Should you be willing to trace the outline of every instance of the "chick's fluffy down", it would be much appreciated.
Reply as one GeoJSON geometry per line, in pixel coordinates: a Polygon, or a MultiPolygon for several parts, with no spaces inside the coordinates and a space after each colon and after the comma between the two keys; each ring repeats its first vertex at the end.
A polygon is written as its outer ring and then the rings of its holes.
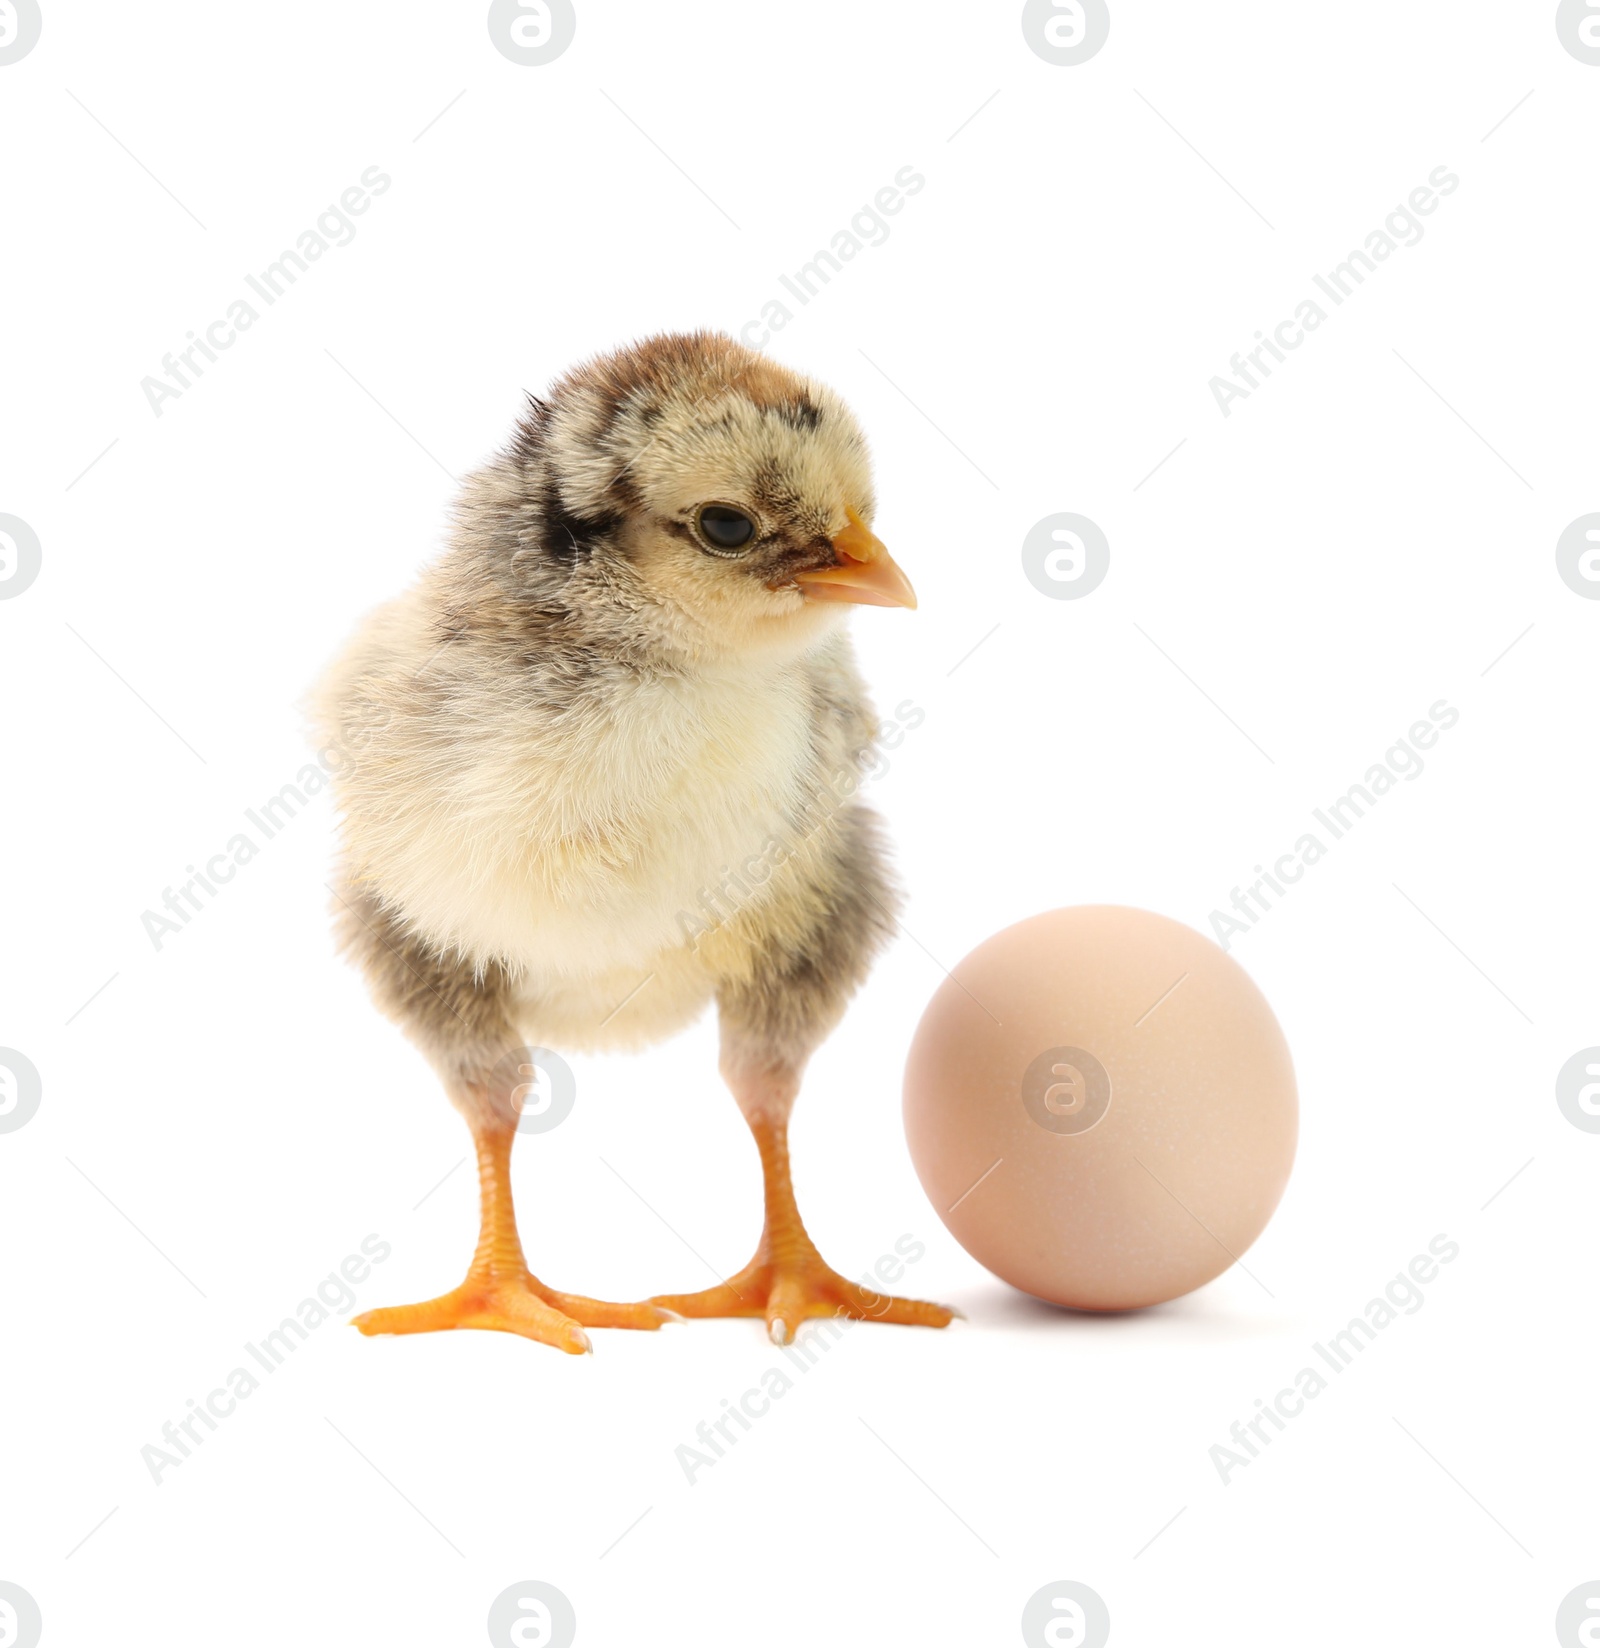
{"type": "Polygon", "coordinates": [[[408,593],[371,616],[319,686],[312,706],[320,742],[334,754],[343,839],[345,914],[418,971],[421,956],[503,979],[509,1017],[531,1038],[570,1048],[638,1045],[676,1029],[712,999],[810,977],[823,1019],[834,1016],[891,928],[895,901],[873,817],[852,798],[876,729],[839,609],[803,600],[791,572],[830,559],[829,535],[872,504],[863,440],[838,398],[715,335],[661,341],[579,370],[530,410],[509,449],[466,483],[448,550],[408,593]],[[724,563],[693,543],[689,514],[702,493],[740,501],[761,523],[749,564],[724,563]]]}

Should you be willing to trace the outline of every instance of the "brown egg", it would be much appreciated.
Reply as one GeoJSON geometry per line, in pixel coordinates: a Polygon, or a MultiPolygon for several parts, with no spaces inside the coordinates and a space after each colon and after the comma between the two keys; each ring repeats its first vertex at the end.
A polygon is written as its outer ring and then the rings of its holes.
{"type": "Polygon", "coordinates": [[[1218,1276],[1257,1239],[1283,1195],[1298,1138],[1296,1085],[1288,1046],[1267,1002],[1239,965],[1207,938],[1168,918],[1128,907],[1088,906],[1049,911],[1005,929],[968,954],[934,996],[915,1034],[904,1080],[904,1117],[911,1154],[923,1186],[950,1232],[975,1259],[1013,1286],[1062,1306],[1101,1311],[1129,1309],[1173,1299],[1218,1276]]]}

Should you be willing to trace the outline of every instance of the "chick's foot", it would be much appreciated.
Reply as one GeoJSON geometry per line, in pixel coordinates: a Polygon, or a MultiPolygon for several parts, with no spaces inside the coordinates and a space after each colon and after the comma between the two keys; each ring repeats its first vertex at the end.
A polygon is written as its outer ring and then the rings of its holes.
{"type": "Polygon", "coordinates": [[[809,1243],[797,1248],[787,1246],[781,1255],[769,1255],[765,1242],[755,1258],[731,1280],[700,1292],[656,1297],[650,1303],[687,1318],[764,1316],[772,1343],[791,1344],[803,1320],[836,1317],[935,1327],[945,1327],[957,1313],[939,1304],[880,1294],[833,1271],[809,1243]]]}
{"type": "Polygon", "coordinates": [[[653,1303],[611,1303],[549,1289],[525,1270],[500,1273],[473,1273],[455,1290],[422,1303],[370,1310],[351,1319],[364,1335],[402,1334],[472,1328],[515,1333],[576,1355],[593,1350],[585,1327],[615,1327],[654,1330],[673,1318],[671,1312],[653,1303]]]}

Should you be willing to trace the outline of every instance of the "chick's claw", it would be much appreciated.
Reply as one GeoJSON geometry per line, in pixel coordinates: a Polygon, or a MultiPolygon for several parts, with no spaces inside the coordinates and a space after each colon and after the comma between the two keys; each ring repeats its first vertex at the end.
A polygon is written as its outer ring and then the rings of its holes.
{"type": "Polygon", "coordinates": [[[364,1335],[403,1334],[471,1328],[515,1333],[573,1354],[586,1354],[593,1349],[584,1327],[615,1327],[655,1330],[672,1316],[652,1303],[610,1303],[548,1289],[530,1275],[472,1276],[451,1292],[418,1304],[369,1310],[351,1320],[364,1335]]]}
{"type": "Polygon", "coordinates": [[[696,1293],[655,1297],[650,1303],[688,1318],[764,1316],[772,1342],[779,1345],[791,1344],[804,1320],[827,1317],[938,1327],[946,1326],[956,1313],[938,1304],[879,1294],[840,1275],[814,1253],[781,1264],[758,1258],[727,1282],[696,1293]]]}

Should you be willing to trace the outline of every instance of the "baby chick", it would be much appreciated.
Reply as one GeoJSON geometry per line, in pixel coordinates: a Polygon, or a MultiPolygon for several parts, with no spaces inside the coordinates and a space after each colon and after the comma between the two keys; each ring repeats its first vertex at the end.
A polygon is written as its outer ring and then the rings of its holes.
{"type": "Polygon", "coordinates": [[[895,903],[877,820],[850,796],[876,728],[843,622],[850,604],[914,607],[912,586],[869,527],[875,507],[865,439],[838,396],[716,333],[657,337],[575,369],[525,411],[505,452],[464,483],[449,549],[410,592],[372,615],[322,682],[314,705],[323,738],[347,755],[336,782],[345,852],[335,911],[341,938],[378,1001],[426,1054],[474,1135],[481,1191],[481,1237],[464,1283],[427,1303],[368,1311],[355,1321],[368,1334],[474,1327],[511,1331],[576,1353],[590,1349],[586,1326],[654,1328],[674,1316],[764,1316],[773,1341],[787,1344],[804,1318],[836,1314],[944,1326],[948,1309],[876,1294],[828,1269],[804,1228],[793,1194],[785,1135],[803,1071],[892,931],[895,903]],[[719,1011],[722,1073],[755,1137],[765,1182],[765,1223],[755,1258],[729,1282],[704,1291],[618,1305],[552,1290],[528,1271],[515,1222],[508,1165],[527,1084],[526,1044],[570,1051],[642,1046],[685,1026],[713,999],[719,1011]]]}

